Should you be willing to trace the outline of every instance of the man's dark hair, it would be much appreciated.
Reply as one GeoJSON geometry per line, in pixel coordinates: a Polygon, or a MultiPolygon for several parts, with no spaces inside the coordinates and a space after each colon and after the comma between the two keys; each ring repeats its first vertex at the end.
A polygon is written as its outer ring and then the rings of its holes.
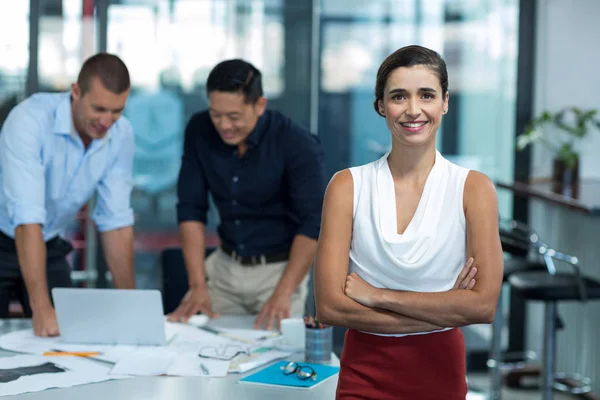
{"type": "Polygon", "coordinates": [[[224,61],[216,65],[210,73],[207,79],[207,95],[214,91],[236,93],[241,93],[244,97],[246,103],[253,104],[263,95],[262,78],[260,71],[248,62],[240,59],[233,59],[224,61]]]}
{"type": "Polygon", "coordinates": [[[89,91],[93,78],[98,78],[104,88],[115,94],[121,94],[130,88],[130,78],[128,69],[123,61],[116,55],[105,53],[98,53],[85,61],[80,71],[77,81],[82,95],[89,91]]]}
{"type": "Polygon", "coordinates": [[[392,72],[398,68],[403,67],[409,67],[422,65],[427,67],[438,77],[442,91],[442,96],[445,97],[448,90],[448,75],[445,61],[441,57],[438,53],[430,49],[416,45],[410,45],[397,50],[386,58],[381,65],[378,71],[376,81],[374,107],[377,113],[381,115],[378,105],[379,100],[383,100],[385,87],[388,79],[392,72]]]}

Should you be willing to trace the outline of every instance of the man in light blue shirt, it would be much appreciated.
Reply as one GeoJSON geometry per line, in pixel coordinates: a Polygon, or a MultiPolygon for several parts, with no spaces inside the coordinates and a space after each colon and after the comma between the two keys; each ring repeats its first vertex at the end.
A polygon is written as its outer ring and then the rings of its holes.
{"type": "Polygon", "coordinates": [[[134,149],[134,136],[129,122],[121,115],[129,95],[130,81],[127,66],[117,57],[103,52],[88,59],[82,67],[77,82],[73,84],[70,93],[55,94],[41,93],[29,97],[11,111],[0,132],[0,317],[6,317],[11,294],[16,294],[22,303],[27,316],[32,316],[34,332],[39,336],[59,335],[56,315],[51,301],[50,290],[54,287],[71,286],[70,271],[66,256],[72,249],[71,245],[61,237],[65,229],[93,194],[97,193],[97,201],[92,217],[102,235],[104,254],[116,288],[135,288],[133,266],[133,214],[130,203],[134,149]]]}

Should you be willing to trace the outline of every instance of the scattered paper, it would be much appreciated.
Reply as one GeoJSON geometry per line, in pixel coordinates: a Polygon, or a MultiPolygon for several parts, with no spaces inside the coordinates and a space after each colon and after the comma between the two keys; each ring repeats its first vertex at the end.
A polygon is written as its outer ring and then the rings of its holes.
{"type": "Polygon", "coordinates": [[[115,379],[122,379],[126,377],[116,375],[111,377],[108,373],[111,367],[92,362],[80,357],[50,357],[26,355],[20,355],[11,357],[0,357],[0,376],[4,376],[4,383],[0,384],[0,396],[15,395],[30,392],[36,392],[51,388],[61,388],[115,379]]]}
{"type": "MultiPolygon", "coordinates": [[[[101,356],[93,357],[99,360],[115,363],[122,357],[129,354],[137,348],[142,347],[149,349],[154,348],[160,348],[163,346],[144,346],[122,345],[103,345],[83,344],[63,343],[60,337],[39,337],[35,336],[32,329],[14,331],[0,336],[0,348],[9,351],[20,353],[43,355],[43,353],[51,351],[100,352],[101,356]]],[[[191,325],[178,323],[165,322],[165,327],[167,338],[172,341],[177,335],[198,335],[199,329],[191,325]]]]}
{"type": "Polygon", "coordinates": [[[230,361],[224,361],[201,358],[194,354],[185,354],[183,355],[178,355],[168,369],[167,375],[180,376],[193,376],[216,377],[225,377],[228,372],[230,361]],[[203,364],[204,370],[202,367],[203,364]]]}
{"type": "MultiPolygon", "coordinates": [[[[103,351],[100,355],[92,357],[93,359],[108,362],[113,364],[118,362],[122,358],[136,351],[140,346],[118,345],[120,346],[113,346],[103,351]]],[[[59,350],[66,351],[70,351],[62,348],[59,350]]]]}
{"type": "Polygon", "coordinates": [[[241,342],[253,343],[262,342],[264,338],[274,338],[274,332],[272,331],[251,329],[240,329],[226,328],[222,328],[218,330],[224,333],[230,338],[234,340],[237,338],[239,338],[241,342]]]}
{"type": "Polygon", "coordinates": [[[177,355],[164,349],[153,349],[151,350],[139,348],[121,357],[110,371],[110,374],[119,375],[144,376],[150,376],[163,375],[167,374],[169,368],[177,355]]]}
{"type": "Polygon", "coordinates": [[[198,327],[188,323],[176,323],[165,321],[165,331],[168,344],[174,337],[179,334],[192,333],[199,331],[198,327]]]}
{"type": "Polygon", "coordinates": [[[11,332],[0,336],[0,348],[14,352],[41,355],[50,351],[83,352],[97,352],[101,354],[90,358],[111,363],[115,366],[108,366],[111,376],[140,376],[163,375],[225,377],[228,371],[242,373],[266,364],[272,361],[289,356],[290,352],[272,349],[272,344],[276,339],[271,331],[248,329],[237,329],[225,328],[217,329],[221,334],[215,334],[189,324],[165,322],[165,327],[169,340],[165,346],[99,345],[62,343],[59,337],[41,338],[34,335],[31,329],[11,332]]]}
{"type": "Polygon", "coordinates": [[[0,348],[10,351],[21,353],[34,354],[42,355],[45,352],[56,348],[56,343],[60,343],[57,337],[42,338],[35,336],[32,329],[15,331],[0,336],[0,348]]]}
{"type": "Polygon", "coordinates": [[[183,353],[192,351],[197,353],[202,346],[235,344],[236,342],[230,339],[224,337],[209,333],[205,331],[197,329],[196,331],[190,332],[180,333],[170,342],[168,347],[179,353],[183,353]]]}
{"type": "Polygon", "coordinates": [[[244,373],[273,361],[288,357],[294,353],[268,349],[263,351],[259,350],[247,356],[241,356],[232,361],[229,368],[229,372],[238,373],[244,373]]]}

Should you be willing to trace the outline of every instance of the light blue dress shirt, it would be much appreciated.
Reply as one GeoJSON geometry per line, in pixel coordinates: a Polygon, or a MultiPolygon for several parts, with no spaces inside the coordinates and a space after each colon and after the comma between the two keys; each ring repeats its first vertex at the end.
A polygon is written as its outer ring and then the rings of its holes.
{"type": "Polygon", "coordinates": [[[22,224],[42,224],[45,241],[62,234],[80,209],[97,193],[97,199],[92,218],[100,232],[133,225],[134,218],[130,203],[132,187],[132,172],[134,153],[134,135],[130,124],[125,117],[120,117],[111,127],[103,139],[93,140],[87,150],[73,127],[69,93],[39,93],[27,98],[11,111],[0,132],[0,230],[13,239],[15,228],[22,224]]]}

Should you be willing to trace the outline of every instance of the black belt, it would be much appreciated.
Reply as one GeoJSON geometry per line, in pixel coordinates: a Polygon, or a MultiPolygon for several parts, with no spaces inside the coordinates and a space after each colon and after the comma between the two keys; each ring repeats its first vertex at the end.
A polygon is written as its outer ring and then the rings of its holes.
{"type": "MultiPolygon", "coordinates": [[[[46,255],[47,259],[53,259],[57,257],[63,257],[70,253],[73,249],[72,244],[59,236],[55,236],[45,242],[46,246],[46,255]]],[[[0,231],[0,255],[1,253],[17,256],[16,241],[4,233],[0,231]]]]}
{"type": "Polygon", "coordinates": [[[221,249],[224,253],[236,261],[243,265],[248,266],[253,266],[261,264],[281,262],[289,260],[289,252],[283,252],[271,254],[265,254],[250,256],[241,256],[233,249],[226,244],[222,244],[221,249]]]}

